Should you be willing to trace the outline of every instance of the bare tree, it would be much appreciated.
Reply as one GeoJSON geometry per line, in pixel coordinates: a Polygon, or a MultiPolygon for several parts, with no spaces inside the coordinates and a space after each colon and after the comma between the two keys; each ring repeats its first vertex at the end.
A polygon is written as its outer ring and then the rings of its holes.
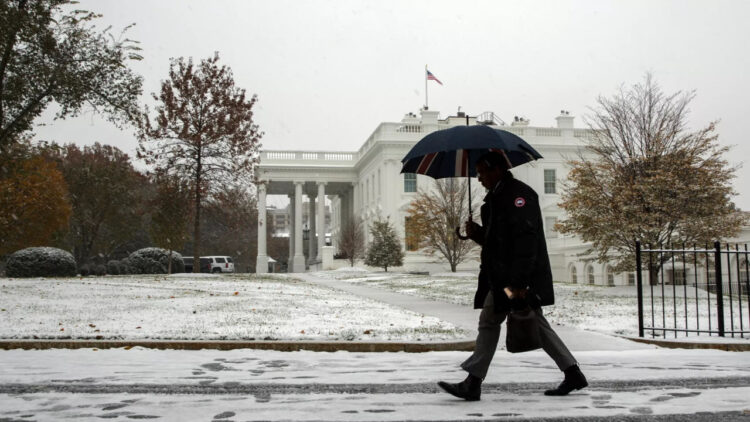
{"type": "Polygon", "coordinates": [[[356,260],[364,257],[365,251],[365,241],[362,221],[358,217],[353,217],[346,220],[342,225],[337,240],[339,253],[346,257],[352,267],[353,267],[356,260]]]}
{"type": "Polygon", "coordinates": [[[199,272],[201,210],[205,199],[209,199],[224,191],[228,185],[248,185],[252,180],[258,159],[259,140],[263,136],[253,119],[253,109],[258,97],[246,98],[245,90],[235,86],[231,68],[218,65],[219,57],[217,52],[212,58],[203,60],[196,67],[191,59],[173,59],[170,65],[169,80],[163,81],[160,94],[152,96],[159,104],[156,109],[156,115],[152,122],[147,108],[140,125],[138,155],[147,163],[189,182],[194,193],[194,235],[193,239],[194,271],[199,272]]]}
{"type": "Polygon", "coordinates": [[[452,272],[456,271],[457,266],[468,258],[475,247],[475,242],[459,240],[455,232],[455,228],[460,226],[468,219],[469,213],[466,181],[450,178],[436,181],[434,190],[420,190],[407,211],[406,243],[423,247],[429,255],[441,255],[449,264],[452,272]]]}
{"type": "MultiPolygon", "coordinates": [[[[715,121],[696,131],[687,130],[688,106],[695,96],[693,92],[677,92],[667,96],[647,73],[643,82],[628,89],[623,88],[611,98],[600,96],[588,122],[593,134],[588,141],[588,149],[593,155],[588,158],[582,154],[570,163],[571,168],[560,205],[569,216],[555,227],[562,233],[576,234],[591,244],[600,262],[615,259],[616,269],[625,270],[634,268],[635,240],[654,245],[673,244],[703,244],[735,235],[747,219],[735,209],[730,199],[735,194],[730,183],[734,176],[735,168],[728,165],[724,157],[729,148],[719,146],[715,121]]],[[[652,274],[661,267],[662,262],[655,262],[650,269],[652,274]]]]}

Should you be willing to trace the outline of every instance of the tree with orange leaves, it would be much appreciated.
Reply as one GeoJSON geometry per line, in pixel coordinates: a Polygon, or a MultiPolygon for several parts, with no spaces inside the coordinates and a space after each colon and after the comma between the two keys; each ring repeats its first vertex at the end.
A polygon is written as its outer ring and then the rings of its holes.
{"type": "MultiPolygon", "coordinates": [[[[635,266],[635,243],[638,239],[645,245],[702,245],[736,235],[748,217],[737,210],[731,200],[735,193],[731,184],[735,170],[725,159],[730,149],[719,144],[715,121],[697,130],[688,130],[688,107],[695,94],[691,92],[664,93],[648,73],[643,82],[622,90],[611,98],[600,96],[589,120],[592,135],[587,139],[587,153],[569,162],[571,169],[559,204],[568,216],[555,226],[560,233],[578,235],[584,242],[591,242],[591,251],[600,262],[614,262],[615,270],[632,271],[635,266]]],[[[671,257],[665,254],[650,264],[651,279],[654,283],[660,267],[671,257]]]]}
{"type": "Polygon", "coordinates": [[[3,157],[3,171],[0,175],[0,244],[0,257],[20,249],[33,246],[49,246],[56,233],[67,226],[71,211],[71,206],[68,200],[68,190],[62,174],[57,168],[56,164],[38,155],[11,160],[3,157]]]}
{"type": "Polygon", "coordinates": [[[201,247],[201,212],[206,202],[230,186],[246,186],[253,181],[255,166],[258,162],[258,149],[262,133],[253,119],[257,96],[248,97],[245,90],[235,85],[231,69],[225,65],[219,65],[219,56],[217,52],[213,57],[203,60],[197,65],[190,59],[179,58],[171,60],[168,80],[162,81],[160,95],[152,94],[158,103],[153,117],[147,107],[143,114],[139,128],[138,157],[159,170],[188,182],[194,195],[192,204],[194,208],[193,241],[194,271],[198,272],[201,247]]]}

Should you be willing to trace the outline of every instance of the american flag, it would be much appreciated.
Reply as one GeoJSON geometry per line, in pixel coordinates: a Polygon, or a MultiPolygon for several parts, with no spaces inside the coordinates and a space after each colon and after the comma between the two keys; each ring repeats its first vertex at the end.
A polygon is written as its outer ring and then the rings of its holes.
{"type": "Polygon", "coordinates": [[[429,70],[426,70],[426,74],[427,80],[433,80],[440,84],[441,85],[443,85],[441,81],[436,78],[429,70]]]}

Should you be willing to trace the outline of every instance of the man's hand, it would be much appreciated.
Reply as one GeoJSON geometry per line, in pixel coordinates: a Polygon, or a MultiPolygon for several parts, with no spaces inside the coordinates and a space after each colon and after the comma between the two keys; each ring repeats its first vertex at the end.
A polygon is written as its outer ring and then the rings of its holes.
{"type": "Polygon", "coordinates": [[[464,227],[468,237],[472,238],[481,231],[481,226],[471,220],[469,220],[465,222],[464,227]]]}
{"type": "Polygon", "coordinates": [[[505,286],[504,291],[508,298],[511,299],[517,298],[524,299],[526,298],[527,290],[525,289],[513,289],[505,286]]]}

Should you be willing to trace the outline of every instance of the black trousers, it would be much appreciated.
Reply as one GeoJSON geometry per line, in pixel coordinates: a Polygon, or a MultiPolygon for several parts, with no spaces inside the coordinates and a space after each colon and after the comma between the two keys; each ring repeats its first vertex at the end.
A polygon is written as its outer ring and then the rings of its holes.
{"type": "MultiPolygon", "coordinates": [[[[471,374],[482,379],[485,378],[497,347],[501,331],[501,325],[505,320],[507,316],[506,312],[495,313],[492,291],[486,297],[482,311],[479,318],[478,332],[475,349],[472,355],[461,364],[462,368],[471,374]]],[[[578,363],[543,315],[542,309],[538,307],[535,311],[539,324],[543,350],[554,360],[558,367],[562,371],[578,363]]]]}

